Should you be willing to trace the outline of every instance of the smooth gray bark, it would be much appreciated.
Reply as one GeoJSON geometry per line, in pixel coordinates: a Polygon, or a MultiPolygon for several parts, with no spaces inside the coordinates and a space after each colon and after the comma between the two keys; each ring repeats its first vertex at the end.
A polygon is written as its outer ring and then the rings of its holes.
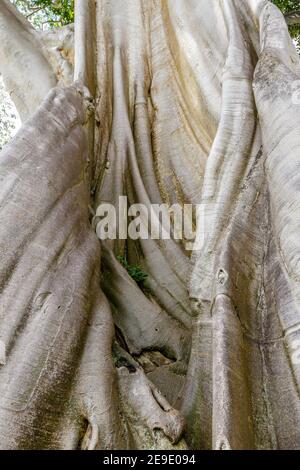
{"type": "MultiPolygon", "coordinates": [[[[77,0],[75,30],[75,86],[54,88],[0,157],[1,342],[4,360],[0,370],[0,440],[2,448],[154,448],[273,449],[300,448],[299,354],[299,183],[299,107],[295,85],[300,76],[300,62],[281,13],[271,3],[260,0],[214,2],[212,7],[206,0],[102,1],[77,0]],[[118,205],[119,195],[127,195],[130,203],[185,203],[202,204],[203,212],[198,229],[203,236],[202,249],[191,256],[184,241],[168,240],[119,240],[101,245],[93,232],[97,219],[91,219],[101,201],[118,205]],[[126,253],[129,263],[141,265],[149,276],[141,290],[116,258],[126,253]]],[[[72,52],[67,45],[66,79],[72,68],[72,52]]]]}

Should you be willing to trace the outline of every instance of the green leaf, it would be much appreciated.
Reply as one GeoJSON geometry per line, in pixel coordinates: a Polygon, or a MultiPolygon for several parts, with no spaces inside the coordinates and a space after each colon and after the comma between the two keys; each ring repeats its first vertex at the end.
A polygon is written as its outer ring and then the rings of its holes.
{"type": "Polygon", "coordinates": [[[142,285],[147,278],[148,274],[144,272],[140,266],[136,265],[132,265],[128,264],[128,262],[125,257],[121,256],[117,256],[118,261],[119,261],[126,270],[131,277],[137,284],[142,285]]]}

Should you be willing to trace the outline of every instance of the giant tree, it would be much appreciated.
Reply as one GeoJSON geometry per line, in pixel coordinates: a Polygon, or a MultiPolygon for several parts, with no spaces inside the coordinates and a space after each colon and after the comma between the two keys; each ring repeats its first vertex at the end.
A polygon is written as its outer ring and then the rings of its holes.
{"type": "Polygon", "coordinates": [[[6,449],[95,449],[192,448],[235,449],[300,448],[300,368],[299,203],[300,177],[299,96],[300,62],[281,12],[266,0],[109,0],[76,0],[75,24],[38,32],[8,0],[0,0],[0,72],[23,120],[22,128],[0,155],[0,446],[6,449]],[[197,233],[202,244],[191,252],[186,240],[120,239],[100,242],[95,234],[98,204],[105,202],[118,207],[120,196],[127,196],[130,204],[198,204],[197,233]],[[130,266],[138,266],[145,275],[140,283],[131,275],[130,266]]]}

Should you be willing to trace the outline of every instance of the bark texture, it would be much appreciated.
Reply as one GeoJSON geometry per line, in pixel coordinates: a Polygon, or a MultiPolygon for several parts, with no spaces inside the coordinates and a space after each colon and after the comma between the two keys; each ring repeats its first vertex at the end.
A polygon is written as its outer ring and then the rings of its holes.
{"type": "MultiPolygon", "coordinates": [[[[281,12],[269,2],[261,0],[169,0],[96,0],[77,0],[74,44],[76,84],[68,86],[73,68],[72,29],[58,33],[61,45],[58,56],[50,52],[55,36],[44,37],[43,57],[60,86],[53,89],[0,157],[0,343],[2,354],[0,370],[0,444],[2,448],[116,449],[145,448],[244,449],[300,449],[300,342],[299,277],[300,229],[299,225],[300,109],[293,85],[300,79],[300,62],[281,12]],[[93,230],[97,222],[96,209],[104,201],[118,206],[118,197],[126,194],[130,204],[190,203],[203,205],[198,231],[203,246],[191,256],[184,240],[117,240],[100,244],[93,230]],[[141,265],[149,277],[141,289],[116,259],[125,254],[130,263],[141,265]],[[63,75],[54,72],[58,62],[63,75]]],[[[0,8],[0,18],[5,18],[6,2],[0,8]]]]}

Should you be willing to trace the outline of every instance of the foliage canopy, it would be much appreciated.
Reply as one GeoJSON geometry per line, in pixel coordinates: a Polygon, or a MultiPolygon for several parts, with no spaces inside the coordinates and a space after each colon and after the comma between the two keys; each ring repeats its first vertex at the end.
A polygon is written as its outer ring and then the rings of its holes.
{"type": "Polygon", "coordinates": [[[74,0],[11,0],[28,19],[38,28],[45,29],[45,26],[49,28],[56,27],[61,27],[73,22],[74,20],[74,0]]]}

